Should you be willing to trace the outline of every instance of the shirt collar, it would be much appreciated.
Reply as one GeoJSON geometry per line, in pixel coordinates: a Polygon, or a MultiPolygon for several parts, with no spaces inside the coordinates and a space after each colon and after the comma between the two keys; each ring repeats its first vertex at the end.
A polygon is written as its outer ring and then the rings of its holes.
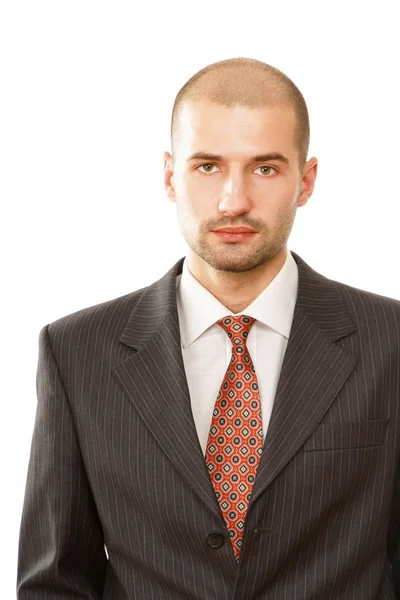
{"type": "MultiPolygon", "coordinates": [[[[180,327],[182,348],[186,348],[206,330],[224,316],[233,314],[194,277],[189,270],[186,257],[183,263],[182,272],[176,279],[177,304],[180,327]]],[[[256,297],[252,303],[239,314],[245,314],[254,318],[264,325],[277,331],[288,339],[290,332],[297,297],[298,281],[298,266],[288,249],[286,261],[280,271],[265,289],[256,297]]]]}

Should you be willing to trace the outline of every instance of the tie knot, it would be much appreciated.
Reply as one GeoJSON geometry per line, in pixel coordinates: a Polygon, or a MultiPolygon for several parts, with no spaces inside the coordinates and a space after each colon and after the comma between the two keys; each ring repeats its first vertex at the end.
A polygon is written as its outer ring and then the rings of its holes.
{"type": "Polygon", "coordinates": [[[217,324],[221,326],[226,332],[231,340],[232,344],[245,343],[249,332],[256,319],[245,315],[240,315],[236,316],[227,316],[217,321],[217,324]]]}

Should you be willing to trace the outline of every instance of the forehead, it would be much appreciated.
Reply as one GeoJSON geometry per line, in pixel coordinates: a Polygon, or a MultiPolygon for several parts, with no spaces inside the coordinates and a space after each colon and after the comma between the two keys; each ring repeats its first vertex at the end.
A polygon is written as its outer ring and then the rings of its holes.
{"type": "Polygon", "coordinates": [[[293,108],[283,106],[256,108],[237,106],[229,108],[208,102],[193,101],[183,105],[180,113],[179,146],[185,154],[200,150],[208,150],[219,154],[240,153],[248,152],[257,154],[257,150],[266,151],[277,151],[289,153],[294,153],[296,149],[295,138],[295,114],[293,108]]]}

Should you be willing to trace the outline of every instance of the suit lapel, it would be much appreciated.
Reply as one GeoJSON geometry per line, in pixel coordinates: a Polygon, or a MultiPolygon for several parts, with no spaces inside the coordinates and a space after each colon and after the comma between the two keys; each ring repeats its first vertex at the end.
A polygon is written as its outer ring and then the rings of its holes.
{"type": "Polygon", "coordinates": [[[171,461],[202,499],[217,516],[222,517],[208,473],[195,427],[191,409],[190,397],[183,362],[176,298],[176,276],[182,272],[183,257],[159,280],[144,290],[132,313],[121,337],[120,341],[136,350],[135,354],[114,366],[114,371],[141,417],[171,461]]]}
{"type": "Polygon", "coordinates": [[[262,455],[250,503],[253,503],[262,492],[284,468],[313,432],[358,362],[356,356],[336,345],[336,341],[357,330],[334,283],[309,267],[296,253],[292,252],[299,269],[298,293],[289,340],[283,362],[262,455]]]}
{"type": "MultiPolygon", "coordinates": [[[[282,367],[271,417],[251,500],[251,504],[282,470],[300,448],[318,424],[355,366],[357,357],[335,345],[336,341],[356,330],[335,284],[309,267],[296,253],[291,252],[299,268],[299,286],[291,331],[282,367]]],[[[119,341],[134,349],[135,353],[113,367],[117,377],[143,420],[176,468],[214,513],[222,518],[208,474],[192,416],[189,391],[183,363],[176,298],[176,276],[182,272],[183,257],[161,279],[144,289],[132,312],[119,341]]]]}

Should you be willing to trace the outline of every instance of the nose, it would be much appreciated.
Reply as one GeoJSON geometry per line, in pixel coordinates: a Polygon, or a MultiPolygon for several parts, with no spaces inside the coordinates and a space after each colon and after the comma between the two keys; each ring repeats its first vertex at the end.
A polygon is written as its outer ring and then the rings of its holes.
{"type": "Polygon", "coordinates": [[[220,199],[218,209],[222,212],[233,216],[244,213],[249,211],[251,204],[245,179],[245,176],[239,172],[232,172],[226,179],[220,199]]]}

